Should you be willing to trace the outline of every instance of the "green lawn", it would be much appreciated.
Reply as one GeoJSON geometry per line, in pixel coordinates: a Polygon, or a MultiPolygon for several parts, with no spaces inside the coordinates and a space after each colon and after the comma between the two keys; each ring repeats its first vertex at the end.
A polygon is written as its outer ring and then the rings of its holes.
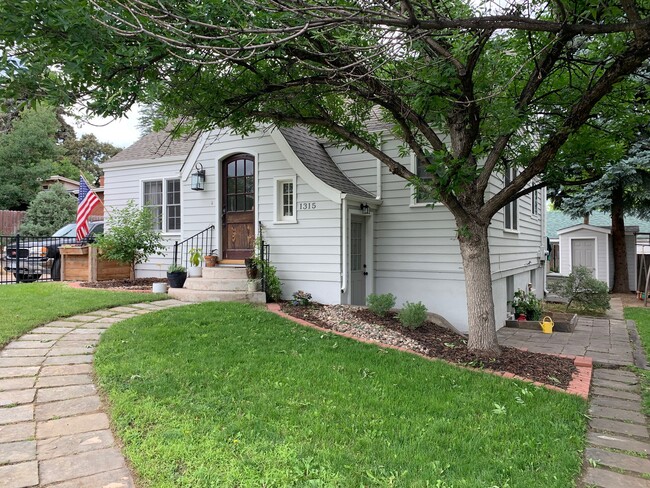
{"type": "MultiPolygon", "coordinates": [[[[645,350],[646,356],[650,362],[650,309],[638,307],[626,307],[624,310],[624,315],[626,319],[635,320],[637,329],[645,350]]],[[[643,378],[642,387],[642,392],[645,414],[650,416],[650,371],[638,369],[635,371],[643,378]]]]}
{"type": "Polygon", "coordinates": [[[106,332],[94,360],[101,387],[109,398],[112,419],[132,464],[145,487],[194,487],[385,486],[457,488],[571,487],[580,470],[586,420],[586,402],[581,398],[389,350],[309,329],[245,304],[211,303],[172,309],[119,322],[106,332]]]}
{"type": "Polygon", "coordinates": [[[25,283],[0,286],[0,348],[11,340],[40,325],[60,318],[94,310],[121,305],[162,299],[167,296],[129,292],[118,292],[90,289],[75,289],[64,284],[51,282],[53,283],[25,283]]]}

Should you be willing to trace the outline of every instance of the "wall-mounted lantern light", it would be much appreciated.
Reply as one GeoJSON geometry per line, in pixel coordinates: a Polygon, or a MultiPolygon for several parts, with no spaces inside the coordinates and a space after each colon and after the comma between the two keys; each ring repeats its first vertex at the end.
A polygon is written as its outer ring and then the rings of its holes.
{"type": "Polygon", "coordinates": [[[191,189],[200,191],[204,190],[205,184],[205,171],[200,163],[195,164],[195,172],[191,174],[191,189]]]}
{"type": "Polygon", "coordinates": [[[363,214],[365,215],[369,215],[370,213],[370,208],[368,204],[364,203],[363,202],[360,206],[360,208],[363,214]]]}

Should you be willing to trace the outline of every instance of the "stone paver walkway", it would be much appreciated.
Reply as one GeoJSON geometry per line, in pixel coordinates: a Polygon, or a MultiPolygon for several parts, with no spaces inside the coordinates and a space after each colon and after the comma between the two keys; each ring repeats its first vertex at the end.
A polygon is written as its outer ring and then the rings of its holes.
{"type": "Polygon", "coordinates": [[[580,318],[574,333],[561,333],[545,334],[541,332],[516,329],[501,329],[498,334],[501,344],[516,347],[525,347],[534,352],[588,356],[593,358],[595,366],[591,388],[589,415],[590,419],[583,473],[579,485],[583,487],[618,488],[650,488],[650,437],[645,416],[642,409],[639,381],[636,375],[624,367],[633,365],[633,346],[623,314],[623,307],[620,299],[612,299],[607,318],[580,318]]]}
{"type": "Polygon", "coordinates": [[[64,488],[118,488],[133,487],[133,480],[109,427],[109,421],[92,380],[92,360],[95,347],[103,331],[115,322],[142,314],[184,304],[175,300],[165,300],[156,302],[133,304],[71,317],[39,327],[8,344],[0,353],[0,488],[15,488],[42,486],[64,488]]]}

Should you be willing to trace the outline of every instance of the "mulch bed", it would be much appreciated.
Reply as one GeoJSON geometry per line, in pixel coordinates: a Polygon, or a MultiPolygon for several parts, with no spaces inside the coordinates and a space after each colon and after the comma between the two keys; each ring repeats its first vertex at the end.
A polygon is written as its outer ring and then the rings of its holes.
{"type": "MultiPolygon", "coordinates": [[[[385,317],[381,317],[364,308],[351,307],[346,311],[351,319],[376,325],[378,329],[384,328],[397,332],[421,345],[426,351],[425,355],[469,367],[484,368],[500,372],[507,372],[536,381],[565,389],[569,384],[576,369],[573,360],[550,355],[529,352],[509,347],[502,347],[502,354],[496,358],[468,351],[465,337],[429,321],[415,331],[402,327],[395,313],[390,313],[385,317]]],[[[281,308],[285,313],[328,329],[337,329],[337,324],[323,319],[322,305],[316,304],[307,307],[295,306],[285,303],[281,308]]],[[[373,337],[363,337],[364,333],[348,332],[363,338],[375,338],[373,337]]]]}
{"type": "Polygon", "coordinates": [[[166,278],[138,278],[140,279],[129,280],[131,279],[112,280],[93,282],[80,282],[79,286],[87,288],[120,290],[135,291],[144,291],[151,292],[153,283],[166,282],[166,278]]]}

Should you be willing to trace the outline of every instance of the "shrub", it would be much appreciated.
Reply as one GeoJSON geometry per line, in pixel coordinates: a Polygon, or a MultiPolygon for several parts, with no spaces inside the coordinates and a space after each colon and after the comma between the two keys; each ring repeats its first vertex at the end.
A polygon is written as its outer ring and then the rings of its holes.
{"type": "Polygon", "coordinates": [[[291,303],[295,306],[308,306],[311,304],[312,296],[311,294],[300,290],[293,293],[291,303]]]}
{"type": "Polygon", "coordinates": [[[396,301],[396,297],[391,293],[385,294],[372,294],[368,295],[367,300],[367,305],[369,310],[378,315],[382,317],[386,315],[389,310],[395,306],[396,301]]]}
{"type": "Polygon", "coordinates": [[[513,300],[510,303],[515,312],[516,318],[522,314],[526,316],[527,320],[540,320],[542,315],[542,303],[533,292],[527,292],[523,290],[517,290],[514,294],[513,300]]]}
{"type": "Polygon", "coordinates": [[[282,291],[282,283],[278,277],[276,267],[263,261],[259,261],[258,264],[262,269],[265,283],[267,299],[273,302],[277,302],[281,299],[282,291]]]}
{"type": "Polygon", "coordinates": [[[167,271],[169,273],[179,273],[186,272],[186,268],[180,265],[171,264],[168,268],[167,271]]]}
{"type": "Polygon", "coordinates": [[[404,327],[411,329],[416,329],[423,325],[427,319],[427,309],[421,302],[411,303],[407,301],[403,306],[398,315],[399,320],[404,327]]]}
{"type": "Polygon", "coordinates": [[[25,220],[20,228],[20,233],[24,235],[41,237],[46,236],[50,236],[57,230],[67,224],[75,221],[77,209],[77,199],[66,191],[62,185],[57,183],[47,190],[39,192],[31,202],[27,211],[25,220]]]}
{"type": "Polygon", "coordinates": [[[135,265],[146,261],[151,254],[162,254],[163,247],[160,232],[152,229],[152,215],[148,208],[139,208],[132,199],[125,207],[112,212],[107,221],[108,229],[105,234],[97,237],[96,242],[97,246],[102,252],[102,257],[106,259],[130,263],[132,276],[135,276],[135,265]]]}
{"type": "Polygon", "coordinates": [[[567,307],[567,311],[573,302],[585,311],[591,311],[598,312],[603,311],[609,308],[609,293],[608,285],[594,277],[589,269],[583,266],[577,266],[567,278],[558,282],[549,285],[551,291],[568,300],[567,307]]]}

